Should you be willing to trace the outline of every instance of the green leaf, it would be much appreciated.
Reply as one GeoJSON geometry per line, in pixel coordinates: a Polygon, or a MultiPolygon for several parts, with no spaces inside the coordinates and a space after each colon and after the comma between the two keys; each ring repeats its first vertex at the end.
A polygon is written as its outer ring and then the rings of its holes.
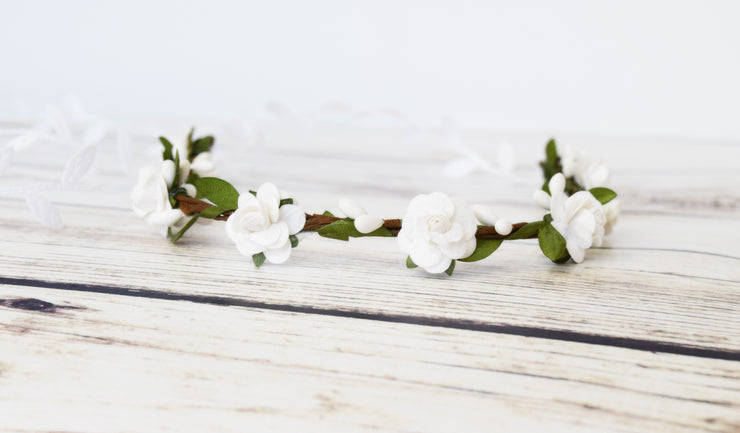
{"type": "Polygon", "coordinates": [[[173,156],[172,152],[173,146],[172,144],[167,138],[160,136],[159,139],[161,143],[162,143],[164,147],[163,156],[163,160],[173,160],[173,156]]]}
{"type": "Polygon", "coordinates": [[[366,234],[357,231],[354,225],[354,220],[346,218],[336,221],[317,230],[317,232],[320,236],[339,240],[348,241],[350,237],[358,238],[361,237],[393,237],[392,233],[385,227],[381,227],[374,231],[366,234]]]}
{"type": "Polygon", "coordinates": [[[320,236],[339,240],[348,241],[350,236],[353,231],[356,231],[353,221],[345,219],[342,219],[327,225],[316,231],[320,236]]]}
{"type": "Polygon", "coordinates": [[[295,201],[291,198],[280,199],[279,207],[281,207],[284,205],[292,205],[294,202],[295,201]]]}
{"type": "Polygon", "coordinates": [[[393,235],[388,229],[384,227],[380,227],[374,231],[364,234],[359,232],[358,231],[356,235],[354,234],[353,233],[352,237],[393,237],[393,235]]]}
{"type": "Polygon", "coordinates": [[[171,187],[170,192],[175,189],[179,188],[180,184],[180,159],[179,152],[177,151],[175,152],[174,161],[175,169],[172,188],[171,187]]]}
{"type": "Polygon", "coordinates": [[[406,260],[406,267],[410,269],[412,269],[417,267],[419,266],[415,264],[410,257],[409,255],[406,260]]]}
{"type": "Polygon", "coordinates": [[[557,173],[561,171],[560,160],[558,156],[556,143],[554,139],[550,139],[546,145],[545,151],[546,155],[546,159],[540,164],[542,168],[545,181],[542,187],[543,190],[549,193],[549,179],[557,173]]]}
{"type": "Polygon", "coordinates": [[[608,188],[602,187],[597,187],[589,190],[589,191],[601,204],[605,204],[617,197],[617,194],[612,190],[608,188]]]}
{"type": "Polygon", "coordinates": [[[249,190],[248,192],[254,196],[256,197],[257,196],[257,192],[253,190],[249,190]]]}
{"type": "Polygon", "coordinates": [[[192,148],[190,151],[191,155],[194,157],[201,153],[210,151],[213,145],[215,140],[213,136],[207,136],[197,139],[192,142],[192,148]]]}
{"type": "Polygon", "coordinates": [[[219,206],[214,206],[207,208],[198,214],[202,217],[212,219],[217,217],[229,209],[219,206]]]}
{"type": "Polygon", "coordinates": [[[328,211],[324,211],[322,215],[326,216],[335,217],[332,213],[327,210],[328,211]]]}
{"type": "Polygon", "coordinates": [[[501,239],[477,239],[476,247],[473,253],[469,256],[465,258],[458,260],[465,262],[473,262],[481,260],[491,255],[502,244],[503,240],[501,239]]]}
{"type": "Polygon", "coordinates": [[[189,161],[192,153],[193,141],[194,127],[191,127],[188,134],[187,139],[186,146],[186,150],[188,154],[186,157],[189,161]]]}
{"type": "Polygon", "coordinates": [[[538,233],[538,238],[540,247],[544,254],[553,261],[556,262],[562,258],[567,253],[566,248],[566,241],[552,225],[548,223],[541,228],[538,233]]]}
{"type": "Polygon", "coordinates": [[[555,167],[557,163],[558,157],[556,143],[554,138],[549,140],[546,146],[546,158],[547,164],[551,166],[551,167],[555,167]]]}
{"type": "Polygon", "coordinates": [[[506,236],[506,240],[511,240],[524,239],[529,237],[537,233],[540,228],[546,224],[545,221],[534,221],[536,222],[531,222],[522,227],[518,230],[507,237],[506,236]]]}
{"type": "Polygon", "coordinates": [[[571,257],[567,250],[566,250],[565,254],[559,259],[554,262],[557,264],[564,264],[570,260],[571,258],[571,257]]]}
{"type": "Polygon", "coordinates": [[[221,179],[213,177],[204,177],[198,179],[195,184],[198,196],[207,198],[211,202],[228,210],[237,208],[239,195],[238,191],[229,183],[221,179]]]}
{"type": "Polygon", "coordinates": [[[551,223],[552,221],[552,217],[550,213],[547,213],[543,218],[543,220],[547,223],[551,223]]]}
{"type": "Polygon", "coordinates": [[[289,237],[291,244],[291,248],[294,248],[298,246],[299,241],[296,235],[290,235],[289,237]]]}
{"type": "Polygon", "coordinates": [[[252,257],[254,265],[258,268],[263,265],[266,259],[266,258],[263,252],[259,252],[261,253],[255,254],[252,257]]]}
{"type": "Polygon", "coordinates": [[[452,260],[450,266],[443,272],[449,276],[451,276],[452,275],[455,268],[455,265],[456,261],[454,260],[452,260]]]}

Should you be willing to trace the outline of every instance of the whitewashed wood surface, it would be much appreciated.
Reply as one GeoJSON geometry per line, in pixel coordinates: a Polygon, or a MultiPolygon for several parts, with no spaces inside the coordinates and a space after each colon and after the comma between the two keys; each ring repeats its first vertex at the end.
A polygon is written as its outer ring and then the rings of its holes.
{"type": "MultiPolygon", "coordinates": [[[[590,250],[583,265],[555,266],[539,252],[536,241],[508,242],[484,262],[459,263],[451,279],[408,269],[394,239],[356,239],[346,243],[307,235],[286,264],[254,269],[249,258],[240,256],[218,222],[197,226],[174,246],[130,212],[127,195],[134,180],[110,142],[99,145],[95,172],[72,190],[42,190],[57,205],[66,226],[57,232],[44,229],[32,219],[21,194],[6,193],[0,203],[0,432],[234,431],[696,431],[740,432],[740,143],[562,135],[559,142],[583,147],[613,168],[613,185],[622,197],[624,211],[609,248],[590,250]]],[[[457,180],[442,177],[442,166],[458,154],[433,135],[384,130],[330,128],[303,130],[284,128],[265,129],[258,144],[217,136],[216,158],[222,176],[244,190],[269,180],[292,192],[307,212],[335,209],[338,197],[358,198],[371,212],[398,218],[413,194],[440,190],[497,208],[501,214],[517,222],[541,217],[530,196],[542,181],[537,167],[547,135],[465,133],[463,143],[491,161],[502,139],[513,145],[518,161],[513,177],[498,177],[480,171],[457,180]]],[[[46,148],[19,153],[0,180],[7,191],[58,179],[71,148],[46,148]]],[[[136,137],[131,167],[156,162],[157,139],[146,134],[136,137]]]]}

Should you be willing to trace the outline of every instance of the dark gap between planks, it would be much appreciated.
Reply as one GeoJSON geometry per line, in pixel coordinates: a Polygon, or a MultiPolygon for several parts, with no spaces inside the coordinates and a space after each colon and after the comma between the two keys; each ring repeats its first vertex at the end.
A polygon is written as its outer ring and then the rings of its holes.
{"type": "MultiPolygon", "coordinates": [[[[740,351],[736,351],[713,348],[700,348],[653,340],[599,335],[563,330],[555,330],[524,326],[491,324],[462,319],[440,318],[384,313],[374,313],[355,310],[345,310],[296,305],[268,303],[221,296],[180,294],[146,289],[138,289],[98,285],[53,282],[38,280],[0,277],[0,284],[44,288],[59,290],[94,293],[174,301],[187,301],[202,304],[240,307],[368,320],[483,332],[581,343],[660,353],[664,353],[724,360],[740,361],[740,351]]],[[[6,302],[4,306],[13,307],[6,302]]]]}

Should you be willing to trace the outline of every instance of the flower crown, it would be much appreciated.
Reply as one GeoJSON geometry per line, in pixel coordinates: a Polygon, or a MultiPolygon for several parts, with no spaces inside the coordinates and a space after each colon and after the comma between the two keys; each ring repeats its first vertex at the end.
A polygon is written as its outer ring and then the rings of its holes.
{"type": "Polygon", "coordinates": [[[601,246],[605,236],[612,231],[620,210],[620,203],[615,192],[606,187],[611,172],[604,164],[591,161],[581,152],[568,149],[560,150],[552,138],[546,145],[546,159],[540,163],[545,179],[541,189],[534,193],[534,201],[549,212],[540,221],[513,223],[497,216],[488,206],[470,206],[441,192],[418,195],[411,200],[403,219],[386,219],[370,214],[355,200],[341,199],[338,204],[345,217],[336,216],[326,210],[323,214],[306,214],[297,206],[294,198],[271,183],[265,183],[256,190],[241,194],[225,180],[207,175],[214,170],[210,152],[214,142],[213,136],[194,138],[192,129],[186,140],[173,143],[163,137],[159,138],[164,147],[161,165],[142,169],[132,195],[134,212],[150,224],[160,227],[167,238],[176,243],[199,219],[224,220],[226,233],[243,255],[251,258],[257,268],[266,261],[277,264],[285,262],[299,242],[296,235],[302,232],[315,232],[326,238],[348,241],[352,237],[397,237],[400,249],[407,254],[406,264],[408,268],[420,267],[431,273],[452,275],[456,261],[473,262],[489,257],[504,241],[537,238],[542,252],[555,263],[562,264],[572,260],[579,264],[585,259],[585,250],[593,246],[601,246]]]}

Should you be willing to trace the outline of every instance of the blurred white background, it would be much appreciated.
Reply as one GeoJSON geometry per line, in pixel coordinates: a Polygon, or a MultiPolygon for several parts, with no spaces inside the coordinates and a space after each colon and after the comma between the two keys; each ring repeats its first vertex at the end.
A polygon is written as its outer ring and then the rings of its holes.
{"type": "Polygon", "coordinates": [[[0,23],[0,111],[7,112],[57,101],[73,92],[92,110],[115,116],[225,116],[263,111],[265,104],[275,100],[300,113],[317,109],[334,100],[362,110],[393,107],[421,124],[438,124],[443,116],[454,117],[461,126],[511,131],[567,132],[738,140],[740,136],[740,7],[739,1],[464,1],[186,1],[2,0],[0,23]]]}

